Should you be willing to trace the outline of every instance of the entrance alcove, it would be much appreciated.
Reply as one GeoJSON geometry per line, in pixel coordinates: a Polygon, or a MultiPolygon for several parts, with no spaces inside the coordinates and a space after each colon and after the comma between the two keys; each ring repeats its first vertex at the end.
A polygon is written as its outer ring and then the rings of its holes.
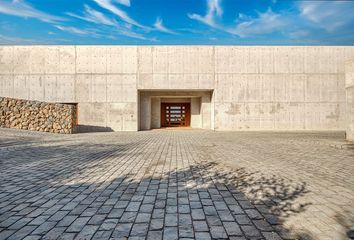
{"type": "Polygon", "coordinates": [[[213,119],[214,113],[213,92],[209,90],[192,90],[188,91],[160,90],[146,90],[142,91],[139,91],[139,130],[145,130],[162,128],[167,127],[187,127],[201,129],[214,129],[213,119]]]}

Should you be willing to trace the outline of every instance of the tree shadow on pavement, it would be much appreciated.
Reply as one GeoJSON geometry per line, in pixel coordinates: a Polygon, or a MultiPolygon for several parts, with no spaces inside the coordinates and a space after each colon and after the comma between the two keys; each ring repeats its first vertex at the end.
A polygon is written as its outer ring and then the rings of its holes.
{"type": "MultiPolygon", "coordinates": [[[[311,239],[307,233],[294,234],[282,225],[287,217],[304,211],[310,203],[296,204],[296,200],[308,192],[306,183],[297,183],[258,172],[248,172],[245,168],[233,169],[226,169],[213,162],[201,161],[180,169],[175,169],[156,175],[156,168],[167,163],[162,161],[154,161],[149,165],[142,167],[143,177],[138,177],[134,173],[110,170],[118,164],[131,167],[138,163],[116,160],[129,154],[132,149],[137,149],[137,155],[142,143],[136,143],[120,145],[85,143],[66,145],[43,146],[39,145],[9,153],[5,157],[8,165],[3,165],[7,178],[0,178],[0,203],[4,206],[0,210],[0,233],[9,230],[5,220],[15,215],[28,219],[46,215],[50,209],[57,207],[57,211],[65,211],[68,216],[89,219],[85,225],[94,226],[95,231],[83,232],[84,227],[74,231],[69,227],[65,230],[81,239],[89,239],[103,233],[113,238],[126,237],[149,237],[156,240],[162,234],[166,240],[186,237],[195,238],[200,232],[209,235],[214,239],[223,239],[242,236],[248,239],[279,239],[278,233],[283,238],[311,239]],[[207,222],[207,229],[201,230],[195,224],[203,221],[207,222]],[[23,214],[23,210],[19,206],[24,204],[33,209],[28,213],[23,214]],[[163,227],[155,227],[154,219],[162,219],[163,227]],[[90,173],[99,180],[89,181],[81,176],[90,177],[90,173]],[[147,214],[147,219],[139,219],[138,214],[147,214]],[[17,189],[24,189],[19,199],[17,189]],[[13,170],[9,165],[12,159],[15,163],[13,170]],[[32,214],[40,210],[46,210],[43,214],[32,214]],[[109,178],[99,178],[108,172],[109,178]],[[89,222],[99,216],[102,220],[89,222]],[[6,203],[14,207],[6,209],[6,203]],[[16,159],[22,159],[16,164],[16,159]]],[[[46,239],[58,239],[66,233],[51,232],[60,221],[52,217],[57,212],[53,212],[46,221],[55,223],[33,227],[33,233],[46,239]]],[[[22,238],[14,232],[12,236],[22,238]]]]}

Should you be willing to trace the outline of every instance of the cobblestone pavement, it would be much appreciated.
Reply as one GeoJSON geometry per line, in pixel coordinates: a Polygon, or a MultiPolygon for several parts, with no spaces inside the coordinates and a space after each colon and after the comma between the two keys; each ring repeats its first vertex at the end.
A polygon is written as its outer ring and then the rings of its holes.
{"type": "Polygon", "coordinates": [[[97,133],[70,135],[58,135],[0,129],[0,239],[128,239],[226,239],[346,239],[354,225],[354,149],[336,149],[330,143],[341,142],[344,133],[309,133],[229,132],[161,130],[131,133],[97,133]]]}

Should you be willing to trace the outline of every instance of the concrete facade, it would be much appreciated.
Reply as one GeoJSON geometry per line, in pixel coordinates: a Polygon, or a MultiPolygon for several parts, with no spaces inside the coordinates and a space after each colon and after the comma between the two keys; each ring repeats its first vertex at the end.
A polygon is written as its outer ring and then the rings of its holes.
{"type": "Polygon", "coordinates": [[[353,60],[346,62],[346,96],[347,100],[346,113],[347,113],[346,118],[347,119],[346,126],[346,134],[347,140],[354,141],[354,60],[353,60]]]}
{"type": "MultiPolygon", "coordinates": [[[[159,107],[162,99],[182,98],[191,102],[192,114],[191,127],[221,130],[346,130],[346,88],[348,94],[353,88],[352,82],[346,85],[345,62],[354,58],[354,47],[272,46],[139,46],[1,46],[0,51],[0,96],[61,103],[78,103],[78,117],[81,127],[118,131],[132,131],[159,128],[159,107]]],[[[346,79],[352,79],[350,73],[346,79]]],[[[347,63],[347,69],[351,69],[347,63]]]]}

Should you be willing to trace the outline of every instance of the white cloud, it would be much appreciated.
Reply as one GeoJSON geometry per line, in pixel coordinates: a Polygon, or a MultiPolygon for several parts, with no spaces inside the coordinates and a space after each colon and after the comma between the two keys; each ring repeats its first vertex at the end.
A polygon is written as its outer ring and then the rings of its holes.
{"type": "Polygon", "coordinates": [[[42,43],[34,39],[22,38],[18,37],[14,37],[2,35],[0,33],[0,44],[37,44],[42,43]]]}
{"type": "Polygon", "coordinates": [[[133,19],[124,11],[112,4],[111,0],[94,0],[99,6],[111,12],[121,18],[125,22],[138,27],[148,30],[149,28],[140,24],[133,19]]]}
{"type": "Polygon", "coordinates": [[[163,22],[161,18],[157,18],[156,23],[155,21],[154,27],[159,31],[171,34],[177,34],[177,33],[169,29],[163,25],[163,22]]]}
{"type": "Polygon", "coordinates": [[[287,24],[287,20],[279,14],[275,13],[270,9],[264,13],[259,13],[257,17],[253,18],[248,16],[243,15],[239,15],[239,18],[237,19],[237,23],[236,27],[225,30],[228,32],[239,36],[243,38],[252,36],[269,34],[283,29],[287,24]]]}
{"type": "Polygon", "coordinates": [[[70,26],[66,27],[68,26],[63,26],[55,25],[56,28],[62,31],[63,31],[75,34],[82,35],[87,35],[96,34],[91,31],[86,30],[82,29],[80,29],[73,27],[70,26]]]}
{"type": "Polygon", "coordinates": [[[67,15],[80,19],[86,21],[98,24],[102,24],[112,26],[116,26],[117,24],[117,22],[113,19],[111,19],[107,17],[102,13],[93,9],[87,5],[84,5],[85,9],[85,10],[82,17],[76,14],[72,13],[67,13],[67,15]]]}
{"type": "Polygon", "coordinates": [[[63,21],[64,19],[60,17],[54,16],[38,10],[34,8],[30,5],[26,3],[22,0],[14,0],[10,1],[6,0],[2,0],[0,3],[0,13],[21,17],[28,18],[34,18],[44,22],[54,23],[56,22],[63,21]]]}
{"type": "Polygon", "coordinates": [[[130,0],[114,0],[118,3],[126,6],[130,6],[130,0]]]}
{"type": "Polygon", "coordinates": [[[318,27],[322,28],[330,32],[335,30],[345,25],[354,21],[354,2],[348,1],[300,1],[297,5],[300,11],[301,16],[307,19],[318,27]]]}
{"type": "Polygon", "coordinates": [[[208,8],[207,12],[205,16],[202,16],[198,14],[188,14],[188,17],[195,20],[199,21],[205,24],[213,27],[216,28],[218,27],[218,23],[217,25],[216,20],[217,17],[221,17],[223,13],[223,10],[220,5],[220,0],[208,0],[207,2],[208,8]]]}

